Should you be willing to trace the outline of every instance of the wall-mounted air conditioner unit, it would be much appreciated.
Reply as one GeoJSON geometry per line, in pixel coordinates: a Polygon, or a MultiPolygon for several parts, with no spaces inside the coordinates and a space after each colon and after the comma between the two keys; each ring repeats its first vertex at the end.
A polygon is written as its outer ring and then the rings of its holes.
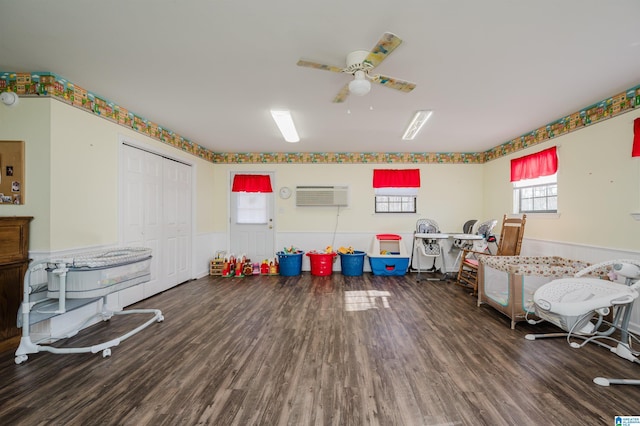
{"type": "Polygon", "coordinates": [[[348,206],[348,186],[296,186],[296,206],[348,206]]]}

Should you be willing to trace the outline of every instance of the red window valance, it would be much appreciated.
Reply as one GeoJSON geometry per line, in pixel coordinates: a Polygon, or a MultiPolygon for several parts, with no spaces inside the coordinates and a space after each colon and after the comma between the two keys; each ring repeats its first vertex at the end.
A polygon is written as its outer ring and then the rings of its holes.
{"type": "Polygon", "coordinates": [[[634,121],[634,135],[632,153],[632,157],[640,157],[640,118],[636,118],[634,121]]]}
{"type": "Polygon", "coordinates": [[[511,183],[525,179],[532,179],[555,174],[557,172],[558,164],[556,146],[537,153],[511,160],[511,183]]]}
{"type": "Polygon", "coordinates": [[[273,192],[269,175],[256,175],[250,174],[248,175],[236,174],[233,179],[232,192],[249,192],[268,193],[273,192]]]}
{"type": "Polygon", "coordinates": [[[373,188],[388,188],[392,187],[397,188],[415,188],[420,187],[420,169],[407,169],[403,170],[387,169],[374,169],[373,178],[373,188]]]}

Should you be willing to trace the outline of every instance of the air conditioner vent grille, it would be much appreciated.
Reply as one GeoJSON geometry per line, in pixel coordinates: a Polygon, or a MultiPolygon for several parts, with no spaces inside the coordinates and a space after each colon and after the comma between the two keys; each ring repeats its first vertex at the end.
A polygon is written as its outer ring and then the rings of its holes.
{"type": "Polygon", "coordinates": [[[348,206],[348,186],[296,186],[296,206],[348,206]]]}

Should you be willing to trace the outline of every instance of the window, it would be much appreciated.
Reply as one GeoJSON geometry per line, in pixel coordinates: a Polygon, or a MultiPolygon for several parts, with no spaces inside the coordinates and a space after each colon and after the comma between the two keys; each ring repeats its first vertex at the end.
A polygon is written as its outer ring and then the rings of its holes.
{"type": "Polygon", "coordinates": [[[375,196],[375,213],[416,213],[416,196],[404,196],[400,195],[396,196],[384,195],[375,196]]]}
{"type": "Polygon", "coordinates": [[[546,176],[534,179],[528,179],[519,181],[513,183],[513,199],[514,213],[557,213],[557,174],[550,176],[546,176]]]}
{"type": "Polygon", "coordinates": [[[537,153],[511,160],[511,180],[513,184],[513,213],[556,213],[558,209],[557,178],[558,160],[555,146],[537,153]]]}
{"type": "Polygon", "coordinates": [[[373,175],[373,185],[375,192],[375,213],[416,213],[416,201],[418,188],[420,187],[420,173],[419,169],[394,170],[384,169],[375,169],[373,175]]]}
{"type": "Polygon", "coordinates": [[[254,193],[236,192],[237,212],[236,223],[241,224],[266,224],[268,220],[268,194],[264,193],[254,193]]]}

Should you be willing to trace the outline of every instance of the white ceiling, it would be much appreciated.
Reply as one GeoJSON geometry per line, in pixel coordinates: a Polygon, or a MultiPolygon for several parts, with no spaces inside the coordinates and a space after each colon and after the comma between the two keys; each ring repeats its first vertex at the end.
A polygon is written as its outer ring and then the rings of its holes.
{"type": "Polygon", "coordinates": [[[309,1],[299,0],[244,1],[236,0],[126,0],[92,1],[0,0],[0,71],[50,71],[78,85],[215,152],[482,152],[587,106],[640,84],[640,0],[482,0],[309,1]],[[345,104],[332,104],[332,99],[351,76],[295,66],[300,58],[342,67],[349,51],[371,49],[385,31],[396,33],[404,41],[375,71],[418,84],[410,94],[375,85],[365,97],[350,96],[345,104]],[[302,140],[296,144],[285,143],[268,113],[271,108],[290,108],[302,140]],[[435,112],[414,142],[401,141],[401,136],[415,110],[431,109],[435,112]]]}

